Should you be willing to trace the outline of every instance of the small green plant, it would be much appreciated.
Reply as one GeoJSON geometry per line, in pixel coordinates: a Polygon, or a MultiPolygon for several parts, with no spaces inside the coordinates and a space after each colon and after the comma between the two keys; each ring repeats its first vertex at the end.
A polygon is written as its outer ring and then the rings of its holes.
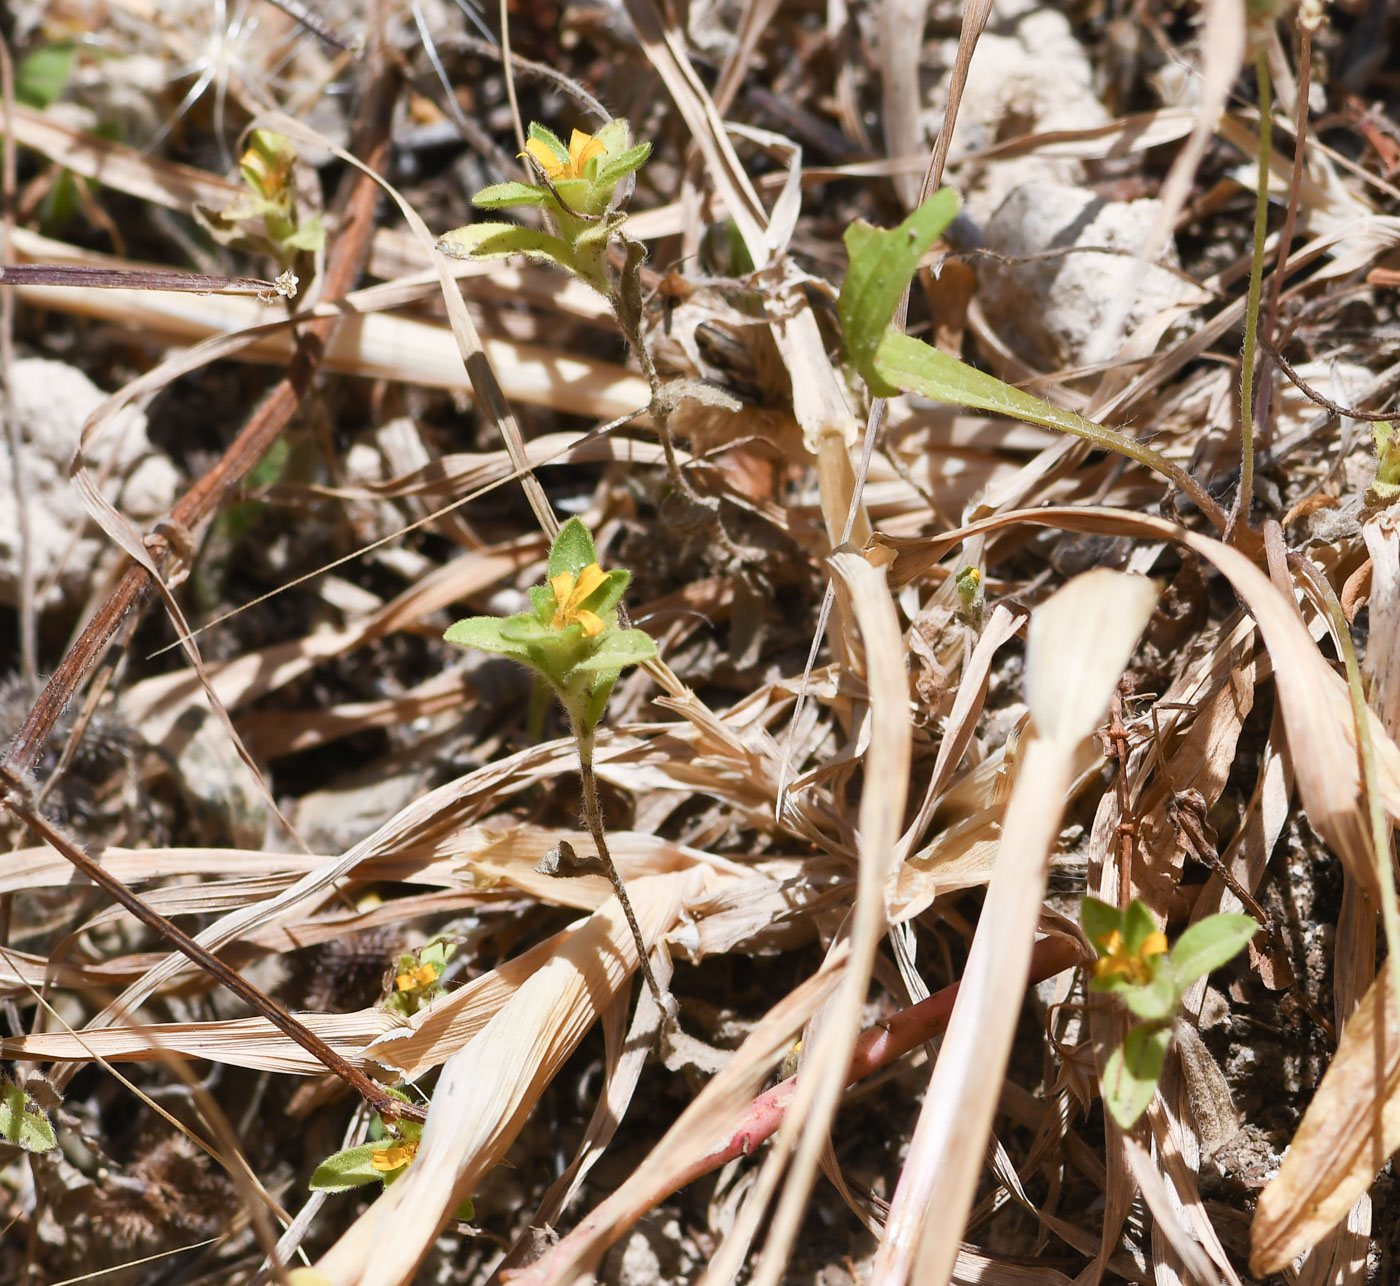
{"type": "Polygon", "coordinates": [[[384,1008],[408,1018],[425,1008],[443,993],[440,980],[457,947],[440,937],[416,950],[398,955],[386,977],[386,997],[382,1003],[384,1008]]]}
{"type": "MultiPolygon", "coordinates": [[[[386,1187],[399,1179],[412,1161],[421,1141],[423,1125],[404,1118],[395,1122],[391,1130],[375,1115],[370,1126],[371,1141],[334,1153],[318,1166],[309,1182],[310,1189],[336,1193],[343,1192],[375,1182],[382,1182],[386,1187]]],[[[453,1216],[465,1222],[473,1217],[473,1203],[467,1198],[453,1216]]],[[[404,1097],[392,1091],[398,1099],[404,1097]]]]}
{"type": "Polygon", "coordinates": [[[1081,905],[1081,923],[1086,935],[1099,954],[1089,985],[1090,991],[1115,995],[1140,1022],[1130,1029],[1122,1045],[1111,1053],[1103,1072],[1101,1090],[1107,1110],[1122,1129],[1130,1129],[1150,1104],[1162,1072],[1176,1016],[1188,986],[1234,957],[1260,928],[1249,915],[1212,914],[1186,929],[1172,948],[1145,905],[1135,899],[1125,911],[1088,896],[1081,905]]]}
{"type": "Polygon", "coordinates": [[[256,128],[249,137],[248,144],[238,164],[246,189],[222,210],[214,213],[198,208],[197,213],[216,241],[270,255],[288,270],[300,252],[316,253],[325,245],[326,233],[318,213],[304,214],[299,210],[295,171],[297,152],[291,141],[282,134],[256,128]]]}
{"type": "Polygon", "coordinates": [[[594,735],[621,669],[656,657],[655,642],[643,631],[622,626],[618,608],[632,577],[628,569],[601,570],[591,534],[581,520],[572,517],[558,532],[547,560],[547,582],[529,589],[533,610],[504,618],[476,617],[458,621],[445,632],[446,641],[510,657],[533,670],[557,697],[568,718],[578,751],[584,815],[596,847],[597,859],[579,858],[568,844],[561,844],[541,868],[558,875],[605,874],[611,880],[636,942],[642,974],[664,1015],[672,1016],[673,1006],[663,994],[650,967],[646,946],[623,882],[608,851],[593,765],[594,735]]]}
{"type": "Polygon", "coordinates": [[[452,258],[489,258],[522,255],[558,266],[587,283],[608,301],[622,334],[639,361],[651,392],[647,412],[658,432],[672,485],[691,502],[699,501],[680,471],[669,426],[672,407],[683,397],[737,410],[736,400],[697,381],[683,380],[663,386],[645,341],[641,276],[646,248],[622,231],[628,215],[620,208],[630,196],[637,172],[650,154],[650,143],[632,143],[628,121],[614,118],[592,135],[574,129],[568,145],[541,124],[531,122],[524,154],[537,182],[508,182],[489,186],[473,195],[473,204],[482,210],[534,207],[545,217],[546,230],[499,222],[477,222],[447,232],[436,245],[440,252],[452,258]],[[624,250],[622,266],[615,272],[609,263],[608,248],[616,241],[624,250]]]}

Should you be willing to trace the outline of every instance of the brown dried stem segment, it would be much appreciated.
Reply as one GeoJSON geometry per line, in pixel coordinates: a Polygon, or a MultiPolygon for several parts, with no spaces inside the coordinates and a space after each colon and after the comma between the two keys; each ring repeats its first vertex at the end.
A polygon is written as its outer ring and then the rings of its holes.
{"type": "MultiPolygon", "coordinates": [[[[171,510],[168,525],[175,530],[198,530],[271,447],[306,396],[339,318],[331,317],[309,320],[299,332],[297,349],[287,371],[242,428],[219,461],[201,477],[171,510]]],[[[4,758],[4,766],[25,774],[34,769],[57,719],[92,668],[99,662],[130,612],[143,606],[153,586],[144,567],[132,563],[54,672],[4,758]]],[[[321,299],[335,302],[353,289],[369,256],[380,192],[374,180],[354,170],[347,178],[340,233],[329,253],[321,299]]],[[[374,68],[363,104],[356,139],[357,150],[372,170],[382,170],[388,158],[393,111],[401,81],[396,64],[381,53],[370,57],[374,68]]],[[[156,543],[157,564],[163,568],[172,554],[168,543],[156,543]]]]}
{"type": "Polygon", "coordinates": [[[130,888],[111,874],[33,806],[31,791],[22,777],[0,765],[0,799],[8,810],[84,875],[141,922],[163,935],[186,957],[234,993],[356,1091],[385,1121],[405,1117],[419,1121],[426,1118],[424,1110],[394,1097],[282,1007],[137,896],[130,888]]]}

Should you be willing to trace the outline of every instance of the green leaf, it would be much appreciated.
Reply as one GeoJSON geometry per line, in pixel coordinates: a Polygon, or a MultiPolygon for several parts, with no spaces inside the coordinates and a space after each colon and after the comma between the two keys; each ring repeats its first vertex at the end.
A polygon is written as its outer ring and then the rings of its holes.
{"type": "Polygon", "coordinates": [[[46,1114],[33,1097],[17,1084],[6,1082],[0,1088],[0,1138],[29,1152],[40,1153],[52,1150],[56,1145],[56,1133],[46,1114]]]}
{"type": "Polygon", "coordinates": [[[608,572],[605,580],[580,606],[595,613],[606,620],[610,619],[630,584],[632,575],[629,569],[615,568],[608,572]]]}
{"type": "Polygon", "coordinates": [[[838,315],[849,354],[875,396],[893,396],[897,391],[877,373],[874,358],[901,298],[921,258],[958,211],[958,198],[951,189],[942,189],[893,230],[883,231],[857,219],[844,235],[850,263],[838,302],[838,315]]]}
{"type": "Polygon", "coordinates": [[[1097,950],[1100,945],[1100,940],[1116,930],[1122,932],[1123,914],[1119,909],[1098,899],[1086,896],[1081,903],[1081,924],[1090,943],[1097,950]]]}
{"type": "Polygon", "coordinates": [[[545,127],[532,121],[528,128],[527,133],[529,139],[542,141],[547,145],[561,163],[567,163],[570,159],[568,147],[559,137],[545,127]]]}
{"type": "Polygon", "coordinates": [[[73,44],[64,42],[37,49],[22,59],[16,67],[14,91],[16,100],[30,107],[41,110],[50,106],[62,93],[71,78],[76,50],[73,44]]]}
{"type": "Polygon", "coordinates": [[[630,123],[624,118],[613,118],[596,131],[594,138],[603,145],[606,159],[621,154],[630,146],[630,123]]]}
{"type": "Polygon", "coordinates": [[[471,199],[474,206],[485,209],[501,209],[519,206],[539,206],[549,201],[549,192],[537,186],[513,181],[489,186],[477,192],[471,199]]]}
{"type": "Polygon", "coordinates": [[[648,141],[620,153],[617,157],[607,159],[599,170],[595,182],[598,187],[605,187],[609,190],[624,178],[638,170],[646,161],[650,154],[651,145],[648,141]]]}
{"type": "Polygon", "coordinates": [[[577,517],[571,517],[561,528],[550,551],[547,573],[550,579],[566,572],[576,575],[585,568],[597,562],[596,546],[586,525],[577,517]]]}
{"type": "Polygon", "coordinates": [[[874,358],[874,367],[883,386],[940,401],[988,411],[1059,430],[1089,441],[1101,449],[1115,451],[1158,472],[1191,494],[1194,484],[1185,471],[1150,448],[1125,435],[1035,397],[908,336],[890,332],[879,343],[874,358]]]}
{"type": "Polygon", "coordinates": [[[527,621],[539,628],[533,617],[523,615],[507,618],[483,617],[466,618],[455,623],[444,633],[444,640],[461,646],[472,647],[502,655],[531,664],[531,656],[528,645],[520,639],[507,633],[507,626],[520,627],[520,622],[527,621]]]}
{"type": "Polygon", "coordinates": [[[384,1172],[375,1169],[370,1160],[379,1145],[366,1143],[333,1154],[320,1164],[311,1177],[309,1184],[310,1189],[332,1192],[342,1192],[384,1179],[384,1172]]]}
{"type": "Polygon", "coordinates": [[[1125,913],[1123,932],[1124,944],[1129,954],[1136,956],[1140,953],[1143,945],[1152,934],[1159,931],[1155,920],[1145,904],[1138,899],[1132,899],[1125,913]]]}
{"type": "Polygon", "coordinates": [[[570,271],[578,271],[572,248],[562,239],[540,231],[512,224],[487,222],[468,225],[448,232],[437,242],[436,249],[449,257],[466,259],[475,258],[505,257],[518,254],[553,263],[570,271]]]}
{"type": "Polygon", "coordinates": [[[1171,1035],[1170,1027],[1143,1024],[1129,1032],[1122,1046],[1114,1051],[1105,1066],[1101,1087],[1106,1108],[1120,1127],[1125,1130],[1131,1129],[1150,1103],[1160,1079],[1171,1035]]]}
{"type": "Polygon", "coordinates": [[[1152,961],[1155,972],[1152,982],[1131,984],[1125,987],[1104,988],[1116,992],[1130,1011],[1140,1018],[1149,1021],[1167,1020],[1173,1016],[1180,1003],[1180,993],[1168,968],[1163,967],[1167,959],[1163,956],[1152,961]]]}
{"type": "Polygon", "coordinates": [[[1169,958],[1171,971],[1178,987],[1183,988],[1229,961],[1248,944],[1260,927],[1252,917],[1240,914],[1216,914],[1205,918],[1184,931],[1172,949],[1169,958]]]}
{"type": "Polygon", "coordinates": [[[326,231],[318,215],[314,215],[306,222],[301,224],[289,235],[279,239],[284,248],[312,253],[319,251],[324,246],[326,239],[326,231]]]}
{"type": "Polygon", "coordinates": [[[600,641],[592,655],[578,662],[570,673],[600,673],[608,671],[618,672],[621,668],[652,659],[658,654],[654,640],[642,630],[630,629],[626,630],[609,630],[599,637],[600,641]]]}

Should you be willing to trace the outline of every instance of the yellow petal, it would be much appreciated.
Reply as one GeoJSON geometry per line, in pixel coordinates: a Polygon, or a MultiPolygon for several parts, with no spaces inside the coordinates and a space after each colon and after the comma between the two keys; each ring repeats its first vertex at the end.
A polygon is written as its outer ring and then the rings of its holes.
{"type": "Polygon", "coordinates": [[[536,161],[548,177],[552,179],[559,175],[566,167],[565,163],[560,161],[551,148],[544,141],[532,138],[525,143],[526,153],[536,161]]]}
{"type": "Polygon", "coordinates": [[[570,165],[571,177],[583,177],[583,169],[589,161],[605,152],[605,147],[597,138],[576,129],[572,132],[570,143],[570,165]]]}
{"type": "Polygon", "coordinates": [[[406,991],[410,989],[414,986],[414,979],[412,973],[405,973],[397,974],[395,980],[395,984],[398,991],[406,991]]]}
{"type": "Polygon", "coordinates": [[[1158,931],[1149,935],[1145,940],[1139,953],[1143,958],[1165,953],[1169,950],[1165,933],[1158,931]]]}
{"type": "Polygon", "coordinates": [[[572,596],[575,581],[574,574],[566,571],[549,578],[549,583],[557,605],[556,617],[565,610],[572,596]]]}
{"type": "Polygon", "coordinates": [[[575,614],[576,621],[582,626],[584,636],[590,638],[596,636],[604,630],[604,623],[596,614],[585,609],[579,609],[575,614]]]}
{"type": "Polygon", "coordinates": [[[571,603],[581,603],[587,601],[593,594],[608,578],[596,562],[583,569],[579,576],[570,598],[571,603]]]}

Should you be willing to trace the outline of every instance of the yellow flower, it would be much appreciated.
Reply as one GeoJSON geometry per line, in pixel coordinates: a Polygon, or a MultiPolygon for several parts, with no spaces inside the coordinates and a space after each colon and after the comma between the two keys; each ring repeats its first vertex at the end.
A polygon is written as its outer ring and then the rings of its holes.
{"type": "Polygon", "coordinates": [[[371,1157],[371,1164],[374,1169],[381,1172],[390,1172],[400,1169],[408,1164],[416,1153],[418,1145],[417,1141],[406,1140],[381,1148],[376,1148],[371,1157]]]}
{"type": "Polygon", "coordinates": [[[550,146],[542,140],[532,138],[526,142],[526,152],[519,155],[529,155],[539,166],[551,181],[565,181],[583,178],[585,168],[590,160],[604,154],[606,146],[595,137],[575,129],[572,133],[569,146],[569,157],[567,161],[560,161],[550,146]]]}
{"type": "Polygon", "coordinates": [[[606,581],[607,576],[595,562],[583,569],[577,576],[570,572],[563,572],[549,579],[556,605],[551,627],[557,631],[578,622],[582,627],[584,636],[590,638],[602,632],[605,625],[598,615],[580,606],[606,581]]]}
{"type": "Polygon", "coordinates": [[[1094,965],[1095,978],[1100,981],[1112,978],[1123,978],[1136,983],[1147,983],[1151,977],[1150,958],[1167,952],[1168,946],[1165,934],[1159,931],[1149,934],[1135,955],[1128,952],[1121,934],[1117,929],[1095,939],[1096,944],[1103,953],[1094,965]]]}
{"type": "Polygon", "coordinates": [[[431,964],[423,964],[396,975],[395,984],[398,991],[407,991],[416,987],[425,987],[437,981],[438,975],[437,968],[431,964]]]}

